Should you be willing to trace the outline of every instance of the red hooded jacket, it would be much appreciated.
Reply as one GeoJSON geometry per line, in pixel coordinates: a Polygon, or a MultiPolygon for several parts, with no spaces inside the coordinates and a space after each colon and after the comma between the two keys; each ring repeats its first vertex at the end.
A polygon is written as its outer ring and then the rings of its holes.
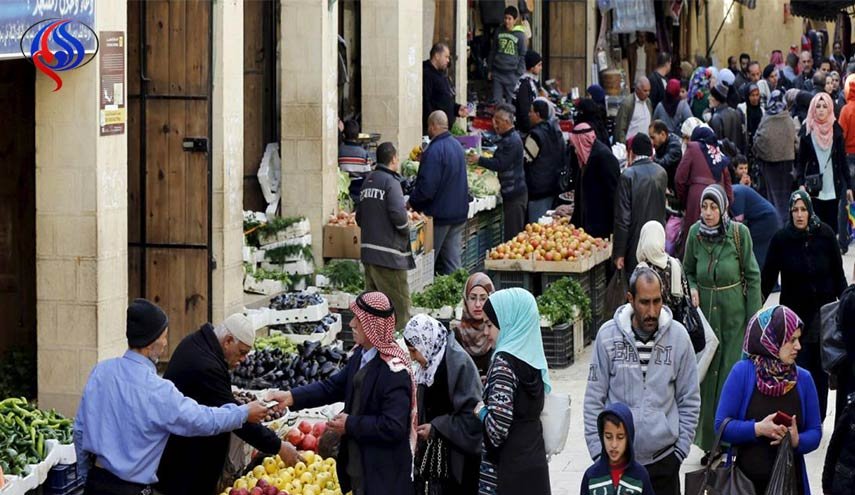
{"type": "Polygon", "coordinates": [[[844,87],[844,91],[846,96],[846,104],[842,110],[839,119],[839,123],[844,131],[846,154],[855,154],[855,73],[847,77],[844,87]]]}

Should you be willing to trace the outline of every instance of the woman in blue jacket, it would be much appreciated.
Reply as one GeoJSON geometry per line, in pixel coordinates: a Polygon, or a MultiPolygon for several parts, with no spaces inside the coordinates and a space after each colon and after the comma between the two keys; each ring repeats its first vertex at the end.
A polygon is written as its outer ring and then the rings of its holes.
{"type": "Polygon", "coordinates": [[[803,484],[802,495],[811,495],[803,456],[817,449],[821,441],[822,429],[816,388],[809,372],[794,363],[801,346],[799,341],[805,324],[788,307],[779,305],[760,310],[750,321],[745,336],[743,351],[748,357],[734,365],[724,385],[716,415],[715,426],[717,431],[725,418],[732,418],[722,435],[722,440],[738,448],[736,464],[754,485],[756,494],[765,493],[769,482],[778,445],[788,430],[794,453],[796,474],[803,484]],[[788,428],[773,421],[779,410],[792,417],[793,424],[788,428]]]}

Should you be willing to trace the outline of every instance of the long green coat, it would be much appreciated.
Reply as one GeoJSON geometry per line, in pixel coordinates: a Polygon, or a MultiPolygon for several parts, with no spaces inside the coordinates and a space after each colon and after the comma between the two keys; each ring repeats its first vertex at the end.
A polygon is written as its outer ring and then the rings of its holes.
{"type": "Polygon", "coordinates": [[[710,242],[700,237],[698,222],[691,227],[688,235],[683,266],[691,288],[698,290],[701,308],[720,342],[701,387],[701,410],[695,443],[705,451],[711,450],[715,438],[714,423],[716,411],[724,383],[733,365],[742,358],[743,338],[748,321],[762,306],[760,271],[754,255],[749,229],[741,223],[731,221],[724,242],[710,242]],[[736,227],[739,233],[745,284],[748,295],[743,295],[739,263],[734,235],[736,227]]]}

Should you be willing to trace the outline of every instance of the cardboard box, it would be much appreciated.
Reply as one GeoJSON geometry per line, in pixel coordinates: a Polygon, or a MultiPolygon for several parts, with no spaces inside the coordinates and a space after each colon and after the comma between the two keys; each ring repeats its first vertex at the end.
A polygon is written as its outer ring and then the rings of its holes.
{"type": "MultiPolygon", "coordinates": [[[[360,247],[361,234],[359,226],[349,226],[345,227],[326,224],[323,228],[323,257],[341,259],[360,259],[360,247]]],[[[411,226],[410,237],[413,255],[422,254],[433,250],[433,219],[427,216],[424,221],[411,226]]]]}
{"type": "Polygon", "coordinates": [[[323,258],[351,259],[360,259],[360,240],[361,234],[358,226],[345,226],[325,225],[323,228],[323,258]]]}

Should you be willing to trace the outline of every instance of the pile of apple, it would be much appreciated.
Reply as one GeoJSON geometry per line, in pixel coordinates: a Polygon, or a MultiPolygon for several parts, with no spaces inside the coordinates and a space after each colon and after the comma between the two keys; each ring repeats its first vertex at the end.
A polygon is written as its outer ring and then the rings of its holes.
{"type": "Polygon", "coordinates": [[[320,438],[323,434],[326,428],[326,423],[320,422],[313,424],[305,420],[300,422],[297,426],[289,430],[285,437],[285,439],[299,450],[303,450],[317,452],[318,442],[320,438]]]}
{"type": "Polygon", "coordinates": [[[548,225],[544,225],[537,223],[528,224],[523,231],[509,241],[494,248],[489,254],[489,260],[520,260],[533,258],[538,261],[572,261],[590,256],[595,250],[608,248],[608,241],[588,235],[583,229],[574,227],[567,218],[561,218],[548,225]]]}
{"type": "Polygon", "coordinates": [[[324,459],[310,451],[301,453],[306,462],[298,462],[294,467],[286,467],[284,463],[279,456],[265,458],[262,464],[254,468],[251,472],[235,481],[232,489],[220,495],[342,495],[336,470],[336,462],[334,458],[324,459]]]}
{"type": "Polygon", "coordinates": [[[343,227],[356,225],[356,217],[355,213],[350,212],[340,211],[339,213],[330,215],[328,219],[328,225],[342,226],[343,227]]]}

